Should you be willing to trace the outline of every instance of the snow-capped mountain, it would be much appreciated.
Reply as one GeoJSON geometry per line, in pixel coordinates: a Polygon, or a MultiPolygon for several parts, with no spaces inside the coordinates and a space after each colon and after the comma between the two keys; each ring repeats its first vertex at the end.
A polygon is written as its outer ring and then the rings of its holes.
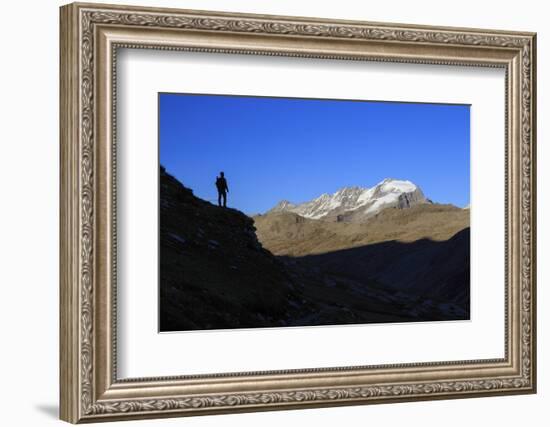
{"type": "Polygon", "coordinates": [[[314,219],[359,220],[365,219],[389,207],[406,208],[423,203],[430,203],[419,187],[409,181],[392,179],[387,178],[372,188],[352,187],[345,187],[332,194],[325,193],[313,200],[298,204],[294,204],[286,200],[281,201],[267,213],[280,212],[292,212],[304,217],[314,219]]]}

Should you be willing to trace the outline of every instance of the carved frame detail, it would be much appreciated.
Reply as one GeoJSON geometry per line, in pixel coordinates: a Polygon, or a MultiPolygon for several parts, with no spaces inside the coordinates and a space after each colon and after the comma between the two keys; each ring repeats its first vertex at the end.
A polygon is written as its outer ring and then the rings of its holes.
{"type": "MultiPolygon", "coordinates": [[[[501,393],[529,393],[535,391],[535,259],[535,34],[348,22],[333,22],[300,18],[273,17],[81,4],[72,4],[62,8],[61,126],[67,126],[62,133],[62,200],[61,239],[68,242],[62,246],[61,315],[61,418],[71,422],[106,420],[281,408],[471,396],[501,393]],[[94,295],[99,284],[95,276],[97,259],[97,149],[97,37],[101,27],[115,27],[212,33],[283,37],[299,40],[356,41],[394,43],[404,46],[449,46],[463,52],[476,48],[507,53],[511,58],[507,61],[464,58],[460,56],[427,59],[422,56],[406,55],[355,57],[348,53],[342,54],[300,51],[211,48],[196,47],[190,50],[272,55],[308,56],[327,58],[382,60],[423,63],[469,64],[487,66],[506,66],[509,80],[518,82],[514,90],[518,92],[519,109],[509,112],[510,117],[516,115],[519,121],[511,133],[520,136],[517,141],[520,158],[520,182],[512,182],[518,188],[519,212],[517,226],[521,237],[515,244],[519,246],[520,289],[511,289],[520,295],[517,306],[509,305],[510,310],[517,310],[517,317],[510,320],[519,330],[516,370],[513,375],[481,376],[472,375],[450,380],[400,381],[398,365],[390,383],[347,386],[316,387],[304,382],[304,387],[247,392],[217,392],[176,397],[157,396],[133,398],[109,397],[96,389],[96,371],[99,365],[95,331],[98,313],[94,295]]],[[[112,62],[116,63],[116,48],[125,46],[161,49],[179,49],[174,45],[129,43],[113,45],[112,62]]],[[[117,385],[116,372],[116,361],[112,361],[110,388],[117,385]]],[[[456,362],[427,365],[456,367],[456,362]]],[[[117,125],[112,107],[111,126],[117,125]]],[[[158,379],[164,383],[186,379],[158,379]]],[[[491,363],[511,364],[510,359],[491,363]]],[[[113,74],[113,87],[117,77],[113,74]]]]}

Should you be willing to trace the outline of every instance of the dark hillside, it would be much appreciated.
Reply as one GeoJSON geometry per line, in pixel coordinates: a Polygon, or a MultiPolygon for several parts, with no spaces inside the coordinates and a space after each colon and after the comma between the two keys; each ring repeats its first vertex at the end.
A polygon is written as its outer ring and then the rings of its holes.
{"type": "Polygon", "coordinates": [[[281,326],[287,324],[286,319],[296,317],[296,306],[300,307],[300,315],[308,311],[301,302],[301,293],[287,272],[284,264],[261,246],[256,237],[253,220],[237,210],[220,208],[194,196],[192,191],[161,169],[160,182],[160,297],[161,313],[160,322],[162,331],[272,326],[281,326]]]}

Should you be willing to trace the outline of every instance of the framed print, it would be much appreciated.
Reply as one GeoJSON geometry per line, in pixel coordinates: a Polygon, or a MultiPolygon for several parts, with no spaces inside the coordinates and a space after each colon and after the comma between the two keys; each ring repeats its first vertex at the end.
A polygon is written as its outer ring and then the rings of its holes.
{"type": "Polygon", "coordinates": [[[460,320],[470,320],[469,241],[469,106],[462,105],[359,101],[168,93],[159,94],[160,215],[159,297],[159,332],[198,330],[460,320]],[[426,197],[421,187],[409,180],[387,177],[370,187],[346,186],[348,182],[364,182],[368,177],[399,176],[405,170],[424,181],[439,199],[455,196],[451,203],[435,202],[426,197]],[[298,204],[285,199],[302,200],[313,194],[315,198],[298,204]],[[220,126],[209,127],[212,117],[220,118],[220,126]],[[228,179],[237,190],[229,193],[228,179]],[[327,188],[338,189],[331,194],[322,192],[327,188]],[[215,173],[222,165],[228,172],[215,173]]]}
{"type": "Polygon", "coordinates": [[[71,423],[526,393],[536,392],[536,332],[535,33],[436,27],[76,3],[61,7],[61,347],[60,352],[61,418],[71,423]]]}

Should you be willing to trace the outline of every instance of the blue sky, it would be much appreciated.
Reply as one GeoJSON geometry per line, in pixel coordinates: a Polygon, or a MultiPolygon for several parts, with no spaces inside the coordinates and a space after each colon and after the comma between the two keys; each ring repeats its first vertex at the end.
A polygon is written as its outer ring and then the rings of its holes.
{"type": "Polygon", "coordinates": [[[328,100],[210,95],[170,94],[161,93],[159,97],[159,140],[160,162],[166,169],[199,197],[211,201],[217,198],[214,182],[220,171],[224,171],[229,185],[228,205],[249,214],[266,212],[283,198],[292,202],[303,202],[347,186],[371,187],[386,178],[407,179],[420,186],[427,197],[438,203],[451,203],[461,207],[470,203],[470,106],[460,105],[328,100]]]}

